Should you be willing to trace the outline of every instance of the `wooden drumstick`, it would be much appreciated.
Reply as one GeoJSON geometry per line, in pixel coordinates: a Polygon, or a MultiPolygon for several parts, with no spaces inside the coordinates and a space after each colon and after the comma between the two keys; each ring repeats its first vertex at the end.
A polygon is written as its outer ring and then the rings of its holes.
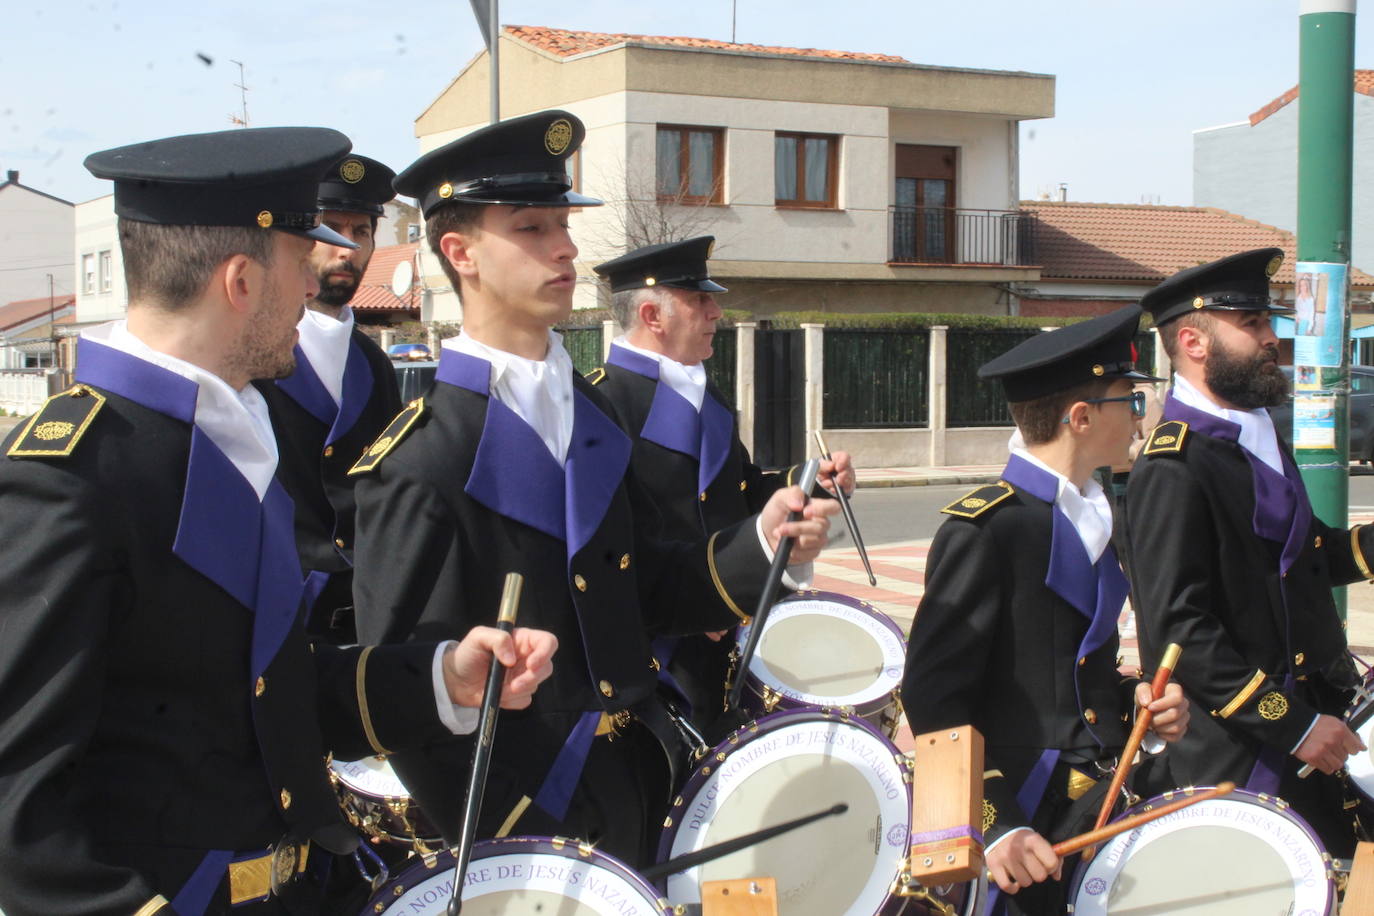
{"type": "Polygon", "coordinates": [[[1198,803],[1229,794],[1236,788],[1235,783],[1227,781],[1212,788],[1200,791],[1196,794],[1161,806],[1150,811],[1128,817],[1102,828],[1094,830],[1055,844],[1052,850],[1061,858],[1101,843],[1117,835],[1198,803]]]}
{"type": "MultiPolygon", "coordinates": [[[[1101,806],[1094,828],[1101,829],[1108,821],[1116,798],[1123,786],[1146,732],[1151,724],[1153,715],[1147,705],[1140,710],[1133,729],[1115,768],[1110,786],[1101,806]]],[[[1152,702],[1161,698],[1181,654],[1181,645],[1172,642],[1166,648],[1151,685],[1152,702]]]]}
{"type": "MultiPolygon", "coordinates": [[[[877,582],[849,500],[836,478],[834,482],[835,486],[835,494],[840,504],[844,519],[853,539],[871,586],[876,586],[877,582]]],[[[832,459],[820,430],[813,431],[821,458],[828,461],[832,459]]]]}

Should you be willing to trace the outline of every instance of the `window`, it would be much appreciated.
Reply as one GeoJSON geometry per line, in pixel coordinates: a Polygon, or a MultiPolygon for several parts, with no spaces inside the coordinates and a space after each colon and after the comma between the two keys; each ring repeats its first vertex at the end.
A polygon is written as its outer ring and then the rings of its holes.
{"type": "Polygon", "coordinates": [[[656,152],[657,195],[659,199],[685,203],[709,203],[718,204],[722,202],[724,132],[719,128],[676,126],[659,126],[657,131],[656,152]]]}
{"type": "Polygon", "coordinates": [[[837,136],[790,133],[776,133],[775,138],[775,201],[778,206],[824,208],[836,208],[837,158],[839,140],[837,136]]]}
{"type": "Polygon", "coordinates": [[[95,291],[96,275],[96,262],[94,254],[86,254],[82,256],[82,273],[83,291],[87,294],[93,294],[95,291]]]}
{"type": "Polygon", "coordinates": [[[956,148],[897,143],[895,151],[896,185],[894,195],[894,261],[948,263],[954,261],[956,148]]]}
{"type": "Polygon", "coordinates": [[[109,250],[99,252],[99,279],[101,292],[110,292],[112,288],[112,252],[109,250]]]}
{"type": "Polygon", "coordinates": [[[43,368],[49,368],[53,366],[52,353],[49,351],[37,351],[23,353],[23,364],[22,368],[30,369],[43,368]]]}

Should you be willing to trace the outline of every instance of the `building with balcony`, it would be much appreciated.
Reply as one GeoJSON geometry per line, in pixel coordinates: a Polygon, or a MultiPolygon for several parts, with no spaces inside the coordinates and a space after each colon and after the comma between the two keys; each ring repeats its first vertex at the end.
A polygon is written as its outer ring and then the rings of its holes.
{"type": "MultiPolygon", "coordinates": [[[[731,290],[723,304],[759,314],[802,310],[839,313],[909,311],[1008,314],[1010,284],[1038,279],[1033,222],[1018,208],[1018,123],[1053,115],[1055,78],[1040,74],[927,66],[889,55],[761,46],[687,38],[581,32],[528,26],[506,26],[500,39],[502,117],[564,107],[586,123],[587,139],[569,165],[577,189],[608,203],[573,214],[573,235],[580,248],[578,307],[606,304],[590,266],[639,245],[703,234],[717,237],[712,270],[731,290]]],[[[421,150],[426,152],[488,123],[489,57],[484,49],[415,121],[421,150]]],[[[425,318],[458,319],[459,308],[434,258],[426,250],[421,269],[433,300],[425,318]]]]}

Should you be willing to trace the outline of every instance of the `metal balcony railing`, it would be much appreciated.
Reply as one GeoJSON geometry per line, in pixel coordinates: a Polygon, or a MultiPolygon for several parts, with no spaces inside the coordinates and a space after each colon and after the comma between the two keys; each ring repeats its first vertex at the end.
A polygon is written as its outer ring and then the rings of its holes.
{"type": "Polygon", "coordinates": [[[891,206],[892,263],[908,263],[1022,266],[1035,264],[1035,216],[1024,211],[981,210],[938,207],[913,207],[891,206]]]}

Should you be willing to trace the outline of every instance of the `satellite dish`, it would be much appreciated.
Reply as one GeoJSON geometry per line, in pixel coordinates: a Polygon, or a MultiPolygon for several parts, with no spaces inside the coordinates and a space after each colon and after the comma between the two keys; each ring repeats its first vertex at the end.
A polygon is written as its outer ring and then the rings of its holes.
{"type": "Polygon", "coordinates": [[[414,268],[412,262],[408,259],[398,263],[393,272],[390,287],[392,292],[398,297],[404,297],[411,289],[414,279],[414,268]]]}

